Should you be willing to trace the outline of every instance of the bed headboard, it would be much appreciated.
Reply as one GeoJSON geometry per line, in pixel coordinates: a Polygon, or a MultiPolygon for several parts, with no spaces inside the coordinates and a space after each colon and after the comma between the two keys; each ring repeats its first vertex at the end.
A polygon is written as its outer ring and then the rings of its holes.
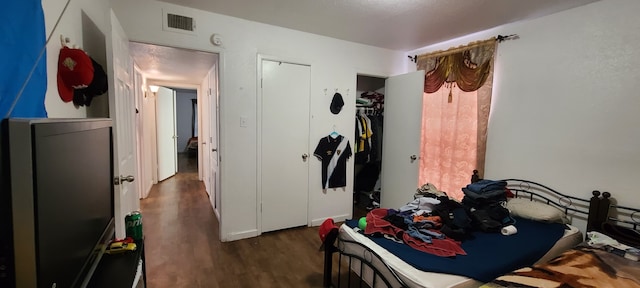
{"type": "MultiPolygon", "coordinates": [[[[542,202],[560,209],[567,215],[571,213],[581,217],[587,218],[589,214],[590,201],[561,193],[556,190],[542,184],[532,181],[521,179],[504,179],[498,181],[507,181],[507,188],[518,198],[527,198],[532,201],[542,202]]],[[[474,183],[484,179],[479,178],[478,170],[473,170],[473,173],[471,177],[471,183],[474,183]]]]}
{"type": "Polygon", "coordinates": [[[588,207],[590,206],[589,200],[579,198],[561,193],[554,189],[539,183],[527,180],[519,179],[504,179],[500,181],[507,181],[507,188],[518,198],[527,198],[532,201],[542,202],[560,209],[567,215],[571,214],[583,217],[588,217],[589,213],[588,207]]]}
{"type": "Polygon", "coordinates": [[[597,231],[612,237],[622,243],[633,246],[640,246],[640,208],[633,208],[614,204],[611,198],[611,193],[607,192],[600,192],[596,190],[592,192],[593,196],[590,200],[588,223],[587,224],[587,231],[597,231]]]}

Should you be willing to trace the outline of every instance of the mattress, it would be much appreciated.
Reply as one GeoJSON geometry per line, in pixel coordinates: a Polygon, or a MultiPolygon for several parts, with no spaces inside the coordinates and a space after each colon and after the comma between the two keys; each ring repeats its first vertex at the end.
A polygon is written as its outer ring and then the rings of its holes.
{"type": "MultiPolygon", "coordinates": [[[[373,261],[374,266],[383,271],[385,265],[391,268],[400,279],[409,287],[448,288],[457,288],[478,287],[484,283],[467,277],[456,275],[422,271],[417,269],[403,261],[365,236],[355,231],[344,223],[340,228],[340,238],[358,242],[368,247],[384,259],[384,263],[377,263],[373,261]]],[[[563,237],[559,239],[556,243],[537,263],[543,263],[559,255],[583,241],[582,234],[578,228],[568,225],[569,229],[565,230],[563,237]]],[[[363,279],[372,287],[384,287],[380,280],[374,285],[372,279],[372,271],[365,269],[360,269],[360,263],[354,259],[351,265],[353,271],[358,275],[363,274],[363,279]]],[[[358,255],[364,255],[367,260],[372,259],[371,255],[367,256],[367,252],[361,250],[365,248],[358,246],[345,244],[341,242],[342,248],[346,252],[358,255]]],[[[395,279],[387,272],[383,274],[389,279],[395,279]]]]}

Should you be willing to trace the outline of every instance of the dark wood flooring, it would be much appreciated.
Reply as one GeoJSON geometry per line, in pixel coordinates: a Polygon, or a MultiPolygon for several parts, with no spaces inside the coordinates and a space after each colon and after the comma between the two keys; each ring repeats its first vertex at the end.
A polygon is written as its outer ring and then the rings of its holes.
{"type": "Polygon", "coordinates": [[[148,198],[141,201],[141,210],[143,214],[146,254],[147,282],[149,288],[181,287],[322,287],[323,253],[318,251],[320,244],[317,227],[301,227],[263,234],[258,237],[223,243],[219,240],[219,224],[213,212],[203,185],[197,178],[197,173],[180,173],[153,187],[148,198]]]}
{"type": "Polygon", "coordinates": [[[198,171],[198,158],[197,154],[182,152],[177,154],[177,158],[178,166],[177,168],[179,173],[197,173],[198,171]]]}

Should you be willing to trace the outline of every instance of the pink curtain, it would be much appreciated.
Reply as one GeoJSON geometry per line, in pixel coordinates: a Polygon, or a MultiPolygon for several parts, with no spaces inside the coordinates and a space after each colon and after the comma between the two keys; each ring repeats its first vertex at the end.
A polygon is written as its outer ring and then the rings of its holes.
{"type": "Polygon", "coordinates": [[[478,127],[477,106],[478,101],[477,91],[465,92],[461,90],[455,84],[446,84],[434,93],[423,93],[422,137],[421,156],[419,180],[421,184],[432,183],[440,190],[457,199],[461,199],[463,195],[461,188],[469,184],[471,172],[476,169],[478,157],[477,146],[478,139],[477,135],[478,127]]]}
{"type": "Polygon", "coordinates": [[[473,169],[478,171],[481,178],[484,174],[487,130],[492,91],[493,73],[493,57],[495,53],[496,42],[494,38],[443,51],[439,51],[418,56],[417,69],[426,71],[423,99],[423,118],[419,186],[430,182],[440,190],[457,199],[461,199],[463,195],[461,188],[469,184],[473,169]]]}

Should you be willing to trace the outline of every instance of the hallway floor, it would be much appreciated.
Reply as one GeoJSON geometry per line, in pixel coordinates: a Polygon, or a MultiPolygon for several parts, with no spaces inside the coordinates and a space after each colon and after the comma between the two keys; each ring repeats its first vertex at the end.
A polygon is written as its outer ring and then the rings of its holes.
{"type": "Polygon", "coordinates": [[[301,227],[266,233],[258,237],[223,243],[219,240],[219,223],[210,205],[208,196],[196,173],[180,173],[152,187],[148,198],[141,201],[141,210],[143,214],[146,253],[147,283],[149,288],[208,287],[321,287],[323,268],[323,253],[318,251],[320,244],[317,227],[301,227]]]}

